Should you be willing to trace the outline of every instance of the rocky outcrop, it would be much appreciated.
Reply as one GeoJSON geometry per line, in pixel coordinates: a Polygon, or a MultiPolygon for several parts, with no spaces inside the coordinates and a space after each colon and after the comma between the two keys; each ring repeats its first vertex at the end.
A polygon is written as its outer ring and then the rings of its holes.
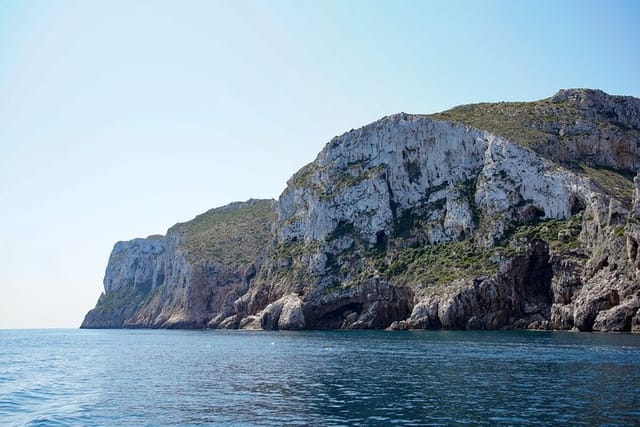
{"type": "Polygon", "coordinates": [[[548,99],[531,103],[505,103],[464,106],[431,116],[396,114],[332,139],[314,160],[293,176],[276,204],[255,201],[209,213],[219,220],[195,220],[170,229],[167,236],[116,244],[105,276],[105,292],[82,326],[121,326],[241,328],[256,329],[380,328],[403,329],[428,328],[482,329],[516,328],[627,331],[640,330],[640,260],[637,252],[640,239],[640,178],[631,179],[640,169],[640,100],[628,97],[614,97],[597,90],[564,90],[548,99]],[[254,210],[243,218],[259,218],[249,227],[238,226],[238,219],[223,213],[259,205],[264,207],[258,216],[254,210]]]}
{"type": "Polygon", "coordinates": [[[304,329],[306,324],[304,314],[302,308],[303,303],[299,296],[294,294],[289,294],[270,304],[256,316],[252,316],[246,319],[241,326],[246,329],[267,329],[274,330],[278,329],[293,330],[304,329]]]}
{"type": "Polygon", "coordinates": [[[468,329],[498,329],[508,327],[539,327],[548,319],[552,296],[551,280],[553,273],[549,258],[548,246],[544,241],[535,239],[527,247],[523,254],[517,256],[502,265],[497,274],[491,278],[480,278],[461,283],[450,292],[436,292],[420,298],[408,319],[391,325],[391,329],[425,328],[468,329]]]}
{"type": "Polygon", "coordinates": [[[592,166],[610,167],[625,172],[637,172],[640,167],[640,132],[640,100],[632,97],[611,96],[599,90],[576,89],[572,90],[562,90],[548,100],[553,104],[563,105],[574,115],[573,120],[548,120],[537,127],[551,136],[547,140],[537,142],[533,148],[542,154],[546,154],[554,160],[566,164],[575,164],[577,159],[592,166]]]}

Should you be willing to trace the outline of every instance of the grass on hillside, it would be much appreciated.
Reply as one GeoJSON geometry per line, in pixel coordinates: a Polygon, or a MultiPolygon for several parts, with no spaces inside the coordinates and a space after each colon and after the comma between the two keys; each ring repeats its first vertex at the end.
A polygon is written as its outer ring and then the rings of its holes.
{"type": "Polygon", "coordinates": [[[512,257],[518,254],[523,242],[529,242],[536,238],[547,241],[551,253],[566,254],[580,247],[579,236],[581,229],[581,215],[577,215],[567,220],[545,220],[537,222],[515,225],[497,246],[490,248],[479,247],[470,240],[450,242],[404,249],[393,256],[391,260],[385,263],[383,259],[374,260],[374,266],[389,279],[395,278],[410,284],[443,284],[457,279],[493,275],[497,270],[499,257],[512,257]]]}
{"type": "Polygon", "coordinates": [[[631,176],[625,176],[624,174],[609,168],[598,168],[590,167],[584,164],[581,164],[573,170],[580,174],[593,179],[599,186],[602,191],[616,198],[623,203],[625,207],[630,208],[632,204],[634,188],[633,179],[631,176]]]}
{"type": "Polygon", "coordinates": [[[188,251],[188,256],[193,260],[212,259],[230,265],[246,264],[254,261],[257,255],[271,239],[271,228],[275,214],[272,200],[252,200],[246,203],[235,203],[224,207],[213,209],[185,223],[178,224],[173,228],[178,228],[182,235],[181,247],[188,251]]]}
{"type": "Polygon", "coordinates": [[[485,130],[500,135],[509,140],[527,146],[531,146],[537,143],[546,141],[555,136],[542,130],[550,123],[558,124],[554,127],[573,123],[581,118],[579,110],[575,107],[567,103],[556,103],[546,100],[531,102],[516,102],[482,103],[459,106],[443,112],[427,115],[433,119],[450,121],[485,130]]]}

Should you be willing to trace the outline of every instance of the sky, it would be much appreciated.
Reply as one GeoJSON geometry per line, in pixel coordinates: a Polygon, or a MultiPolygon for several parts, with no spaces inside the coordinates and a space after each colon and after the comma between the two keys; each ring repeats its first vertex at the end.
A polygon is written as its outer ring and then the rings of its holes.
{"type": "Polygon", "coordinates": [[[249,198],[277,198],[291,175],[314,157],[332,137],[396,112],[431,113],[471,102],[533,100],[549,97],[562,88],[585,87],[602,89],[608,93],[640,97],[640,1],[434,1],[316,0],[274,1],[146,1],[0,0],[0,328],[76,328],[98,299],[109,254],[115,242],[165,232],[167,228],[214,207],[249,198]]]}

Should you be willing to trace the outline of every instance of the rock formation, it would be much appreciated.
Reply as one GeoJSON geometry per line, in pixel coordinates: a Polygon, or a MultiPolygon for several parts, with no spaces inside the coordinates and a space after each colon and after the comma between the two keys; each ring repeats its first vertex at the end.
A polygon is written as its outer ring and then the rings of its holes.
{"type": "Polygon", "coordinates": [[[640,170],[640,99],[607,95],[599,90],[564,90],[550,98],[536,102],[467,105],[430,116],[395,114],[331,140],[315,159],[291,178],[278,201],[250,201],[216,209],[170,229],[167,235],[116,243],[105,276],[105,292],[83,323],[83,327],[191,327],[273,329],[368,328],[414,329],[419,328],[488,329],[511,328],[640,331],[640,256],[640,177],[633,178],[640,170]]]}

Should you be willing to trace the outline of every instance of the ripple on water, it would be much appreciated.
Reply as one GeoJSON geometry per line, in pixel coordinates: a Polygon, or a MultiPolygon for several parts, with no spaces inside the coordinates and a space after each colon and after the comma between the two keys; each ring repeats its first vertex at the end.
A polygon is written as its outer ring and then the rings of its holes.
{"type": "Polygon", "coordinates": [[[391,333],[379,331],[277,333],[173,331],[0,331],[0,417],[3,425],[267,425],[559,425],[634,425],[640,417],[640,336],[627,335],[502,332],[429,332],[391,333]]]}

